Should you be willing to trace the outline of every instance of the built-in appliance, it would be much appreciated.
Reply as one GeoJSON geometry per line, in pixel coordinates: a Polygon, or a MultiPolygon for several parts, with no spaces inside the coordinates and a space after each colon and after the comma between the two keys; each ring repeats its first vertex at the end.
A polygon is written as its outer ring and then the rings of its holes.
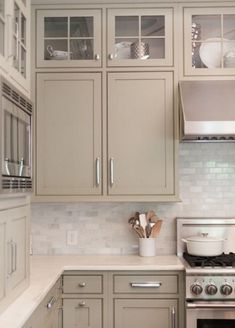
{"type": "Polygon", "coordinates": [[[210,81],[179,81],[180,105],[180,122],[181,140],[184,141],[212,142],[219,141],[228,142],[235,141],[235,113],[234,109],[235,97],[235,81],[231,80],[223,80],[215,81],[210,80],[210,81]]]}
{"type": "Polygon", "coordinates": [[[30,100],[28,99],[3,77],[0,77],[0,114],[1,136],[0,150],[1,158],[1,172],[0,176],[1,180],[0,189],[1,192],[21,192],[30,191],[32,188],[32,175],[31,136],[32,104],[30,100]]]}
{"type": "Polygon", "coordinates": [[[186,278],[185,290],[186,322],[186,328],[235,328],[235,218],[177,218],[177,254],[182,260],[185,266],[186,278]],[[188,237],[203,234],[201,233],[216,237],[225,238],[224,249],[224,253],[218,256],[211,257],[197,256],[187,254],[185,242],[181,240],[188,237]]]}

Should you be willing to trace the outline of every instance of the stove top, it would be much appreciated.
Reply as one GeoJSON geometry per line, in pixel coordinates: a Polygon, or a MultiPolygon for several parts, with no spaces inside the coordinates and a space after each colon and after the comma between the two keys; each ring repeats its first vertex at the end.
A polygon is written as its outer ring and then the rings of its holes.
{"type": "Polygon", "coordinates": [[[208,267],[213,267],[211,268],[218,267],[231,267],[235,268],[235,253],[229,252],[231,253],[226,254],[224,253],[218,256],[197,256],[191,255],[184,251],[183,255],[184,259],[188,262],[191,267],[203,267],[201,268],[208,267]]]}

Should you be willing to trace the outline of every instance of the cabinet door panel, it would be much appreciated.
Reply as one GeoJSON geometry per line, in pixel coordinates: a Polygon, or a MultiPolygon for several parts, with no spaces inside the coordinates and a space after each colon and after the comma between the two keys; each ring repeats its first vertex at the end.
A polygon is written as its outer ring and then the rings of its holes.
{"type": "Polygon", "coordinates": [[[102,328],[102,300],[98,299],[64,299],[63,311],[64,315],[63,316],[63,327],[68,327],[91,328],[102,328]]]}
{"type": "Polygon", "coordinates": [[[165,195],[174,193],[174,154],[173,131],[173,85],[172,74],[168,72],[142,73],[109,73],[108,108],[108,153],[109,169],[109,194],[112,195],[165,195]]]}
{"type": "Polygon", "coordinates": [[[141,8],[132,9],[127,8],[123,9],[108,9],[108,33],[107,37],[108,43],[108,66],[171,66],[173,63],[173,51],[172,47],[173,35],[172,31],[173,21],[173,13],[171,8],[156,8],[146,9],[141,8]]]}
{"type": "Polygon", "coordinates": [[[27,271],[27,259],[26,259],[28,252],[28,239],[27,235],[28,231],[28,216],[27,207],[22,207],[12,211],[11,231],[12,237],[12,273],[10,281],[10,287],[12,291],[22,282],[26,279],[27,271]]]}
{"type": "Polygon", "coordinates": [[[3,216],[1,212],[0,219],[0,301],[6,297],[6,286],[5,281],[7,268],[6,267],[6,241],[7,237],[6,232],[7,234],[6,225],[6,221],[4,215],[3,216]]]}
{"type": "Polygon", "coordinates": [[[115,328],[128,328],[132,327],[139,328],[169,328],[173,327],[173,320],[175,325],[174,327],[177,328],[177,319],[175,315],[177,307],[177,300],[163,300],[141,299],[116,299],[115,302],[115,328]]]}
{"type": "Polygon", "coordinates": [[[78,195],[101,194],[101,184],[97,182],[101,179],[101,165],[97,166],[97,159],[101,160],[101,77],[99,73],[84,73],[72,74],[63,73],[59,74],[38,74],[37,111],[37,195],[78,195]],[[97,175],[100,175],[97,181],[97,175]]]}

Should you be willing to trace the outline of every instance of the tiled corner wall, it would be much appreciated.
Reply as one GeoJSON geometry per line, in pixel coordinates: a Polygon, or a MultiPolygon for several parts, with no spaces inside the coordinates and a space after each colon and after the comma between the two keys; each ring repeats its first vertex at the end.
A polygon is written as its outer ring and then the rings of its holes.
{"type": "Polygon", "coordinates": [[[168,204],[148,203],[106,203],[32,204],[32,248],[33,254],[129,254],[137,253],[138,240],[127,224],[128,219],[132,216],[135,211],[144,212],[153,209],[164,221],[160,235],[157,241],[157,248],[158,254],[174,254],[176,250],[176,232],[175,217],[180,216],[235,216],[235,143],[225,144],[221,143],[209,144],[196,144],[180,144],[179,161],[180,194],[181,202],[168,204]],[[66,240],[68,231],[77,231],[78,240],[77,245],[68,246],[66,240]]]}

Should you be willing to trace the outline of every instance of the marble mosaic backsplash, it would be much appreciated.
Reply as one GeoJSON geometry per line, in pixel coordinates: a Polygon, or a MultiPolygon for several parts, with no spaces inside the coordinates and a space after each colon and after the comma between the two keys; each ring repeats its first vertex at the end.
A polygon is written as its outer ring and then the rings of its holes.
{"type": "Polygon", "coordinates": [[[136,236],[127,224],[128,219],[133,215],[135,211],[144,212],[154,210],[163,221],[163,225],[160,235],[157,239],[157,254],[176,254],[176,217],[199,216],[211,217],[228,216],[235,216],[235,143],[216,143],[210,144],[186,143],[180,145],[179,154],[179,173],[181,202],[173,203],[92,203],[68,203],[32,204],[31,237],[33,254],[136,254],[138,250],[138,240],[136,236]],[[67,245],[67,236],[69,231],[75,231],[77,236],[77,245],[67,245]]]}

